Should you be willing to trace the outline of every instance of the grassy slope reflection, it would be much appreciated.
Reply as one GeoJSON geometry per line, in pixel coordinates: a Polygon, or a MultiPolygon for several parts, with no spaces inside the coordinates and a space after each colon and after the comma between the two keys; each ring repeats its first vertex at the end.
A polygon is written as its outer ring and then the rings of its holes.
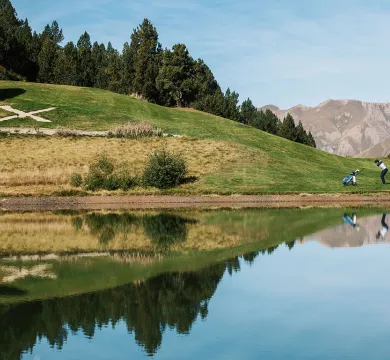
{"type": "MultiPolygon", "coordinates": [[[[45,261],[51,266],[50,270],[57,280],[31,277],[20,278],[9,284],[21,291],[21,296],[0,296],[0,303],[10,303],[90,292],[118,286],[129,282],[152,277],[164,272],[194,270],[245,253],[276,246],[284,242],[289,243],[296,239],[342,222],[341,215],[345,212],[340,209],[307,209],[305,210],[252,210],[230,211],[188,212],[178,214],[170,213],[161,214],[155,213],[88,213],[83,215],[29,214],[17,215],[15,224],[10,219],[15,215],[11,214],[0,218],[0,228],[9,234],[20,245],[24,252],[38,248],[48,250],[73,250],[75,257],[61,257],[57,260],[45,261]],[[100,251],[107,250],[105,258],[77,259],[77,251],[100,251]],[[23,221],[28,221],[25,228],[23,221]]],[[[35,262],[11,263],[0,265],[0,278],[2,267],[14,265],[29,269],[37,264],[35,262]]],[[[359,216],[377,212],[374,210],[361,210],[359,216]]],[[[1,244],[9,242],[8,237],[1,244]]],[[[17,252],[15,243],[13,252],[17,252]]]]}
{"type": "MultiPolygon", "coordinates": [[[[127,285],[112,289],[85,295],[27,303],[16,305],[0,306],[0,319],[2,325],[0,329],[0,339],[1,359],[19,359],[23,352],[32,350],[37,340],[46,337],[50,345],[59,349],[63,348],[69,332],[76,333],[80,331],[88,338],[93,338],[97,328],[107,325],[115,326],[121,321],[125,322],[129,332],[134,334],[136,342],[150,355],[156,353],[162,343],[163,333],[167,327],[174,328],[179,334],[189,334],[192,326],[199,317],[203,319],[208,316],[208,304],[226,270],[231,274],[240,270],[240,261],[239,256],[220,263],[206,267],[197,271],[168,273],[145,281],[127,285]]],[[[259,251],[242,256],[243,260],[250,263],[258,256],[259,251]]],[[[272,248],[267,251],[270,253],[276,248],[272,248]]]]}

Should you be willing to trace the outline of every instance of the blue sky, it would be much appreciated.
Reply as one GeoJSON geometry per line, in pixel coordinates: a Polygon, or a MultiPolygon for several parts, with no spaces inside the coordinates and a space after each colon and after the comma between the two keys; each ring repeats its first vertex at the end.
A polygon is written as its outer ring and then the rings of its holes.
{"type": "Polygon", "coordinates": [[[41,31],[48,22],[56,19],[63,29],[66,41],[77,41],[82,32],[88,31],[93,41],[106,42],[111,41],[116,48],[121,49],[124,42],[129,40],[132,30],[147,16],[157,28],[161,43],[167,48],[178,42],[186,44],[194,58],[201,58],[209,65],[223,89],[229,87],[239,93],[241,101],[249,96],[256,105],[274,104],[285,109],[298,103],[313,106],[328,99],[354,99],[378,102],[390,102],[390,0],[237,0],[69,0],[58,2],[51,0],[11,0],[21,18],[28,18],[33,29],[41,31]]]}

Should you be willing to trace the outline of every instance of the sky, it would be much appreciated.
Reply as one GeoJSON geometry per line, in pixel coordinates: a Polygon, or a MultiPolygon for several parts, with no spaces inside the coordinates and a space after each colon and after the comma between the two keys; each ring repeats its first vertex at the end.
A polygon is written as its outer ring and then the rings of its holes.
{"type": "Polygon", "coordinates": [[[68,0],[64,1],[42,0],[11,0],[20,18],[28,18],[33,30],[41,32],[45,25],[53,20],[57,20],[64,33],[65,41],[76,41],[84,31],[88,31],[92,41],[105,42],[111,41],[114,47],[121,50],[125,42],[129,41],[132,31],[147,17],[157,29],[162,46],[170,48],[177,43],[184,43],[194,58],[202,58],[210,68],[224,91],[228,87],[240,94],[240,101],[250,98],[257,107],[271,103],[284,109],[299,104],[314,106],[329,99],[352,99],[375,102],[390,102],[390,0],[192,0],[68,0]]]}

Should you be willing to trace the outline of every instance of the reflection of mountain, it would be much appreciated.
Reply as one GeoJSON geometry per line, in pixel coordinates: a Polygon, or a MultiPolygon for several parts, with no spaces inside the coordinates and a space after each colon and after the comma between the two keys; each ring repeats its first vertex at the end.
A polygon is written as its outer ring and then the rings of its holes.
{"type": "MultiPolygon", "coordinates": [[[[390,233],[383,238],[376,239],[377,234],[382,228],[381,220],[383,215],[377,215],[359,219],[357,216],[357,227],[353,227],[348,224],[339,225],[319,232],[310,236],[304,237],[303,241],[316,241],[327,247],[335,248],[338,247],[359,247],[365,245],[379,243],[390,242],[390,233]]],[[[390,216],[388,220],[390,224],[390,216]]]]}
{"type": "Polygon", "coordinates": [[[20,359],[23,352],[32,350],[37,341],[45,337],[51,346],[62,350],[65,345],[69,332],[76,333],[80,330],[89,338],[93,339],[96,330],[110,324],[114,327],[120,322],[125,322],[129,332],[133,334],[138,345],[144,348],[149,355],[156,353],[162,343],[162,336],[167,327],[174,329],[180,334],[189,334],[194,323],[198,317],[205,319],[208,314],[208,304],[226,270],[229,274],[240,271],[240,258],[251,264],[260,253],[272,253],[277,247],[273,247],[267,251],[255,252],[214,265],[195,272],[183,272],[167,273],[151,279],[100,292],[79,296],[6,306],[0,306],[0,359],[20,359]]]}

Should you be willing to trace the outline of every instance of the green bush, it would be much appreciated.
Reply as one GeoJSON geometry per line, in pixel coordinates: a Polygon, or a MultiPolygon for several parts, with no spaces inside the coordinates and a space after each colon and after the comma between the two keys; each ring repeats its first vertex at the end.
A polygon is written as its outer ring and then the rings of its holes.
{"type": "Polygon", "coordinates": [[[81,174],[77,173],[72,173],[70,177],[70,185],[77,188],[81,186],[83,181],[82,176],[81,174]]]}
{"type": "Polygon", "coordinates": [[[120,189],[124,190],[128,190],[137,184],[134,177],[131,176],[129,167],[126,163],[116,166],[113,160],[108,157],[106,153],[98,156],[92,164],[90,165],[88,173],[85,180],[85,188],[88,190],[95,191],[99,189],[103,189],[112,191],[120,189]]]}
{"type": "Polygon", "coordinates": [[[110,183],[109,178],[111,177],[114,170],[114,162],[110,159],[106,153],[98,156],[92,163],[89,168],[89,171],[86,177],[85,182],[85,189],[94,191],[100,189],[104,189],[110,183]]]}
{"type": "Polygon", "coordinates": [[[180,154],[171,153],[165,149],[160,149],[153,153],[150,157],[147,165],[144,171],[144,179],[146,184],[161,189],[168,189],[179,185],[184,179],[187,173],[187,167],[185,159],[180,154]]]}

